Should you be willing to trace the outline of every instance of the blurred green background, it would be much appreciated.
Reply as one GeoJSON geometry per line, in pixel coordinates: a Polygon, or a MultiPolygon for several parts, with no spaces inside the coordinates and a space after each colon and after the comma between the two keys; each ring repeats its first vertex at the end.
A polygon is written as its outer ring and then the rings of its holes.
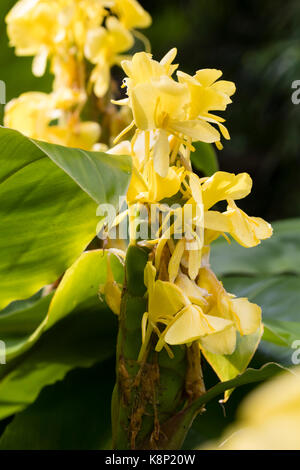
{"type": "MultiPolygon", "coordinates": [[[[251,215],[259,215],[271,221],[300,215],[300,141],[298,137],[300,129],[300,106],[292,105],[292,81],[300,79],[300,4],[298,0],[289,0],[285,2],[278,0],[225,0],[141,0],[142,5],[153,15],[153,26],[145,32],[150,39],[155,57],[159,58],[172,47],[177,46],[180,66],[186,72],[193,73],[200,68],[212,67],[223,69],[224,78],[236,82],[237,90],[233,103],[225,112],[232,140],[225,143],[225,148],[219,155],[221,169],[234,172],[248,171],[254,179],[253,194],[239,204],[251,215]]],[[[13,50],[8,48],[4,22],[5,15],[16,0],[1,0],[0,13],[1,29],[0,78],[6,82],[8,100],[24,91],[33,90],[49,91],[51,81],[49,75],[39,80],[31,75],[31,58],[15,58],[13,50]]]]}

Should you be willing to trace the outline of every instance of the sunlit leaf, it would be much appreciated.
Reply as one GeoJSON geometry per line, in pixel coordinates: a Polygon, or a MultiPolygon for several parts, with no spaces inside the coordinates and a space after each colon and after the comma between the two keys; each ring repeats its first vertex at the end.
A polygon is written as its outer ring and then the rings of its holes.
{"type": "Polygon", "coordinates": [[[99,220],[96,216],[97,203],[89,196],[93,193],[98,202],[115,204],[119,195],[125,195],[130,176],[130,162],[126,156],[123,160],[119,157],[91,154],[58,146],[34,143],[16,131],[0,128],[0,157],[0,248],[1,252],[0,267],[1,282],[0,287],[0,308],[4,307],[11,301],[31,296],[43,286],[54,282],[76,259],[96,235],[96,228],[99,220]],[[86,183],[90,173],[91,184],[86,183]],[[74,159],[74,163],[70,163],[70,155],[74,159]],[[42,149],[43,145],[47,150],[47,154],[42,149]],[[49,158],[50,153],[53,159],[49,158]]]}

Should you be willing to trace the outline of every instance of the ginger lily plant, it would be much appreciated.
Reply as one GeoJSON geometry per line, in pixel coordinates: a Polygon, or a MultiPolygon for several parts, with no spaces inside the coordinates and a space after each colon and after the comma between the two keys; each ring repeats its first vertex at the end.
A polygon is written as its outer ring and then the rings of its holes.
{"type": "MultiPolygon", "coordinates": [[[[226,392],[225,400],[235,386],[266,377],[275,371],[273,366],[257,372],[245,371],[258,345],[263,331],[261,308],[247,299],[227,292],[213,271],[209,260],[214,241],[223,235],[229,243],[230,237],[245,248],[253,248],[272,235],[272,227],[261,218],[248,216],[235,203],[250,193],[253,182],[247,173],[235,174],[219,171],[211,175],[193,173],[191,160],[198,141],[222,149],[221,139],[230,139],[224,118],[215,113],[225,112],[235,92],[235,83],[221,79],[222,71],[214,69],[200,69],[192,77],[175,66],[176,49],[172,49],[159,61],[153,60],[147,39],[137,30],[151,25],[151,17],[136,0],[19,0],[6,17],[10,42],[18,55],[33,56],[33,74],[41,77],[49,63],[54,78],[52,93],[34,92],[25,93],[6,104],[4,123],[6,127],[20,131],[23,136],[5,128],[1,131],[8,145],[15,139],[23,150],[15,151],[15,170],[46,160],[51,162],[39,184],[45,185],[52,170],[58,184],[70,178],[70,188],[65,182],[69,199],[67,203],[71,215],[75,204],[80,221],[73,217],[67,230],[59,232],[59,221],[65,216],[62,205],[56,223],[42,228],[46,232],[36,234],[34,222],[28,230],[38,247],[44,243],[43,236],[49,233],[49,253],[41,254],[42,275],[31,276],[29,272],[16,284],[10,283],[10,292],[1,305],[32,295],[40,289],[42,302],[48,300],[46,316],[23,344],[12,350],[12,359],[31,348],[45,331],[88,299],[91,291],[82,287],[85,281],[80,274],[82,269],[89,280],[95,273],[90,289],[98,289],[97,305],[107,306],[118,318],[118,331],[116,365],[116,384],[112,399],[112,416],[113,446],[117,449],[134,449],[179,448],[196,415],[204,410],[205,403],[219,393],[226,392]],[[126,205],[113,220],[101,219],[97,232],[106,231],[107,237],[102,243],[96,236],[96,203],[117,205],[117,197],[126,195],[126,205]],[[213,391],[206,391],[202,367],[203,360],[207,361],[221,381],[213,391]],[[111,233],[128,218],[129,230],[125,240],[115,240],[111,233]],[[126,75],[120,91],[111,69],[115,65],[121,66],[126,75]],[[237,357],[242,359],[234,371],[225,365],[237,357]],[[131,53],[135,44],[144,45],[146,51],[131,53]],[[64,239],[74,245],[63,251],[64,239]],[[30,154],[28,161],[21,162],[23,155],[30,154]]],[[[26,272],[26,261],[17,265],[21,273],[26,272]]],[[[31,190],[38,187],[38,181],[32,177],[31,190]]]]}

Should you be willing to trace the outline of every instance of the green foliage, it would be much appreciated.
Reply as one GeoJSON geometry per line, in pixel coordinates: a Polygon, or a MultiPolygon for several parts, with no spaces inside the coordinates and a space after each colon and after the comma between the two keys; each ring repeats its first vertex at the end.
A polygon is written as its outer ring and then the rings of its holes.
{"type": "Polygon", "coordinates": [[[10,301],[31,296],[45,285],[54,282],[78,257],[95,236],[98,219],[96,215],[97,202],[117,204],[119,195],[125,195],[130,177],[130,164],[129,157],[118,157],[102,154],[91,153],[33,141],[12,130],[1,128],[0,133],[0,142],[2,150],[0,156],[0,247],[1,251],[0,270],[1,281],[0,290],[0,308],[6,306],[10,301]]]}
{"type": "Polygon", "coordinates": [[[25,410],[17,415],[7,427],[0,441],[0,450],[73,450],[89,450],[108,449],[111,445],[111,421],[110,412],[111,392],[114,382],[114,360],[106,360],[90,368],[84,369],[77,369],[67,374],[64,380],[43,389],[37,400],[25,410]]]}
{"type": "MultiPolygon", "coordinates": [[[[62,379],[68,371],[75,367],[88,367],[97,362],[102,361],[114,355],[116,335],[116,324],[115,319],[104,303],[99,300],[99,285],[105,283],[106,277],[106,255],[101,251],[91,251],[83,254],[67,272],[55,293],[37,301],[34,307],[40,318],[44,318],[38,326],[35,325],[30,335],[19,335],[20,331],[9,332],[8,325],[12,326],[23,313],[28,316],[28,310],[13,312],[9,314],[0,315],[1,338],[8,344],[7,358],[8,362],[6,366],[2,365],[0,371],[0,418],[4,418],[23,409],[35,400],[43,387],[62,379]],[[7,336],[3,334],[2,325],[3,320],[8,332],[7,336]],[[50,306],[45,309],[51,298],[50,306]]],[[[123,282],[123,267],[116,258],[111,264],[117,282],[123,282]]]]}
{"type": "Polygon", "coordinates": [[[191,153],[191,160],[193,167],[197,170],[201,172],[206,176],[210,176],[220,169],[219,168],[216,152],[212,144],[208,144],[201,142],[196,142],[192,144],[196,150],[191,153]]]}

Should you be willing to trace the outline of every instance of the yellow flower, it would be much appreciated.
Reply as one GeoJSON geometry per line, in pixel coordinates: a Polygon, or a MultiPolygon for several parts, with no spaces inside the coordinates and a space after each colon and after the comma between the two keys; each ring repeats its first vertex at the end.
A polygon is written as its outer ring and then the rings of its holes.
{"type": "Polygon", "coordinates": [[[29,92],[21,95],[7,104],[5,108],[4,125],[11,128],[16,129],[28,137],[53,143],[88,150],[92,150],[93,146],[99,139],[101,130],[99,124],[95,122],[81,122],[76,118],[72,117],[66,120],[62,111],[56,105],[56,97],[55,93],[49,94],[34,92],[29,92]],[[57,124],[50,124],[57,121],[57,124]]]}
{"type": "Polygon", "coordinates": [[[266,239],[272,236],[272,226],[261,218],[254,217],[250,217],[236,206],[234,200],[240,199],[245,197],[251,192],[252,182],[250,176],[246,173],[236,175],[224,172],[216,172],[213,176],[207,179],[202,185],[202,194],[204,209],[204,227],[209,230],[221,233],[228,233],[241,245],[247,247],[252,247],[258,245],[262,239],[266,239]],[[208,210],[218,202],[226,199],[228,203],[227,211],[223,213],[216,211],[208,210]]]}
{"type": "Polygon", "coordinates": [[[44,140],[53,143],[60,145],[87,150],[91,151],[98,140],[100,136],[100,127],[98,123],[92,121],[80,122],[72,122],[72,120],[66,124],[62,124],[55,126],[49,126],[45,133],[44,140]]]}
{"type": "Polygon", "coordinates": [[[246,173],[242,173],[237,175],[230,173],[219,171],[209,178],[205,179],[202,185],[202,194],[204,207],[206,211],[217,203],[217,202],[230,199],[235,200],[241,199],[250,194],[252,186],[252,181],[250,176],[246,173]]]}
{"type": "Polygon", "coordinates": [[[16,54],[22,56],[26,56],[30,55],[35,56],[33,64],[33,73],[38,76],[42,76],[46,68],[47,58],[53,51],[63,32],[61,26],[57,20],[59,13],[59,4],[54,1],[50,2],[45,0],[21,0],[15,4],[6,17],[7,30],[10,41],[10,45],[16,48],[16,54]]]}
{"type": "Polygon", "coordinates": [[[26,136],[38,139],[43,139],[47,130],[48,125],[50,121],[59,118],[60,115],[55,108],[52,95],[38,92],[29,92],[20,95],[18,98],[14,99],[7,104],[5,108],[4,125],[7,127],[19,130],[21,132],[26,136]]]}
{"type": "Polygon", "coordinates": [[[152,21],[150,16],[136,0],[114,0],[114,4],[112,7],[112,11],[116,13],[121,21],[125,28],[129,29],[138,28],[146,28],[150,26],[152,21]]]}
{"type": "Polygon", "coordinates": [[[206,290],[210,295],[208,298],[208,303],[204,310],[211,315],[219,316],[231,320],[241,335],[248,335],[257,331],[261,324],[261,308],[257,305],[248,301],[246,298],[239,298],[227,293],[222,284],[208,267],[200,268],[197,284],[201,288],[206,290]]]}
{"type": "Polygon", "coordinates": [[[224,119],[209,113],[212,111],[225,111],[228,104],[232,103],[231,97],[235,92],[236,88],[234,83],[232,82],[222,80],[218,81],[222,74],[221,70],[209,69],[203,69],[196,72],[196,73],[193,77],[180,71],[177,72],[179,82],[187,85],[189,89],[191,97],[188,114],[188,118],[192,120],[199,119],[215,124],[219,127],[225,139],[229,139],[230,137],[228,131],[222,123],[224,119]]]}
{"type": "Polygon", "coordinates": [[[178,72],[179,82],[175,81],[172,76],[177,67],[172,63],[176,55],[176,49],[172,49],[160,62],[153,60],[151,54],[143,53],[138,53],[134,55],[131,61],[125,60],[121,64],[127,76],[125,83],[127,87],[128,100],[124,100],[119,104],[128,104],[133,111],[134,124],[140,132],[156,131],[155,142],[149,151],[152,149],[155,170],[160,176],[165,177],[168,171],[170,149],[169,136],[174,136],[178,146],[175,150],[175,158],[181,143],[191,150],[191,141],[202,141],[207,143],[220,142],[220,133],[208,122],[214,122],[219,126],[225,137],[229,138],[228,132],[220,122],[221,118],[208,114],[210,110],[225,109],[230,100],[229,95],[234,92],[232,82],[224,82],[214,83],[213,77],[209,79],[210,70],[206,71],[207,78],[204,71],[199,71],[194,78],[178,72]]]}
{"type": "Polygon", "coordinates": [[[106,28],[102,27],[95,28],[88,31],[85,47],[85,55],[93,64],[97,64],[92,73],[91,80],[95,85],[95,94],[100,97],[104,95],[108,90],[110,78],[110,69],[114,64],[119,63],[121,59],[120,54],[128,50],[133,46],[134,41],[130,32],[114,17],[108,17],[106,23],[106,28]]]}
{"type": "Polygon", "coordinates": [[[106,302],[109,307],[116,315],[120,315],[121,301],[122,291],[122,287],[115,281],[113,273],[111,266],[110,253],[107,253],[107,276],[105,284],[100,286],[99,290],[100,294],[103,294],[106,302]]]}
{"type": "Polygon", "coordinates": [[[186,278],[179,278],[177,285],[166,281],[156,280],[156,270],[150,261],[148,262],[145,269],[145,282],[148,292],[148,311],[144,314],[142,322],[142,328],[143,346],[139,358],[141,360],[145,351],[153,330],[158,335],[159,339],[155,350],[160,351],[164,346],[170,354],[168,345],[189,344],[195,341],[203,342],[205,348],[211,352],[222,351],[223,354],[231,353],[236,344],[228,340],[236,336],[232,321],[220,316],[214,316],[205,314],[200,306],[206,303],[205,296],[205,292],[192,283],[194,282],[186,278]],[[165,327],[161,333],[159,326],[163,325],[165,327]],[[179,286],[185,285],[185,293],[179,286]],[[207,337],[212,337],[211,341],[207,341],[207,337]],[[190,300],[189,294],[195,303],[190,300]]]}

